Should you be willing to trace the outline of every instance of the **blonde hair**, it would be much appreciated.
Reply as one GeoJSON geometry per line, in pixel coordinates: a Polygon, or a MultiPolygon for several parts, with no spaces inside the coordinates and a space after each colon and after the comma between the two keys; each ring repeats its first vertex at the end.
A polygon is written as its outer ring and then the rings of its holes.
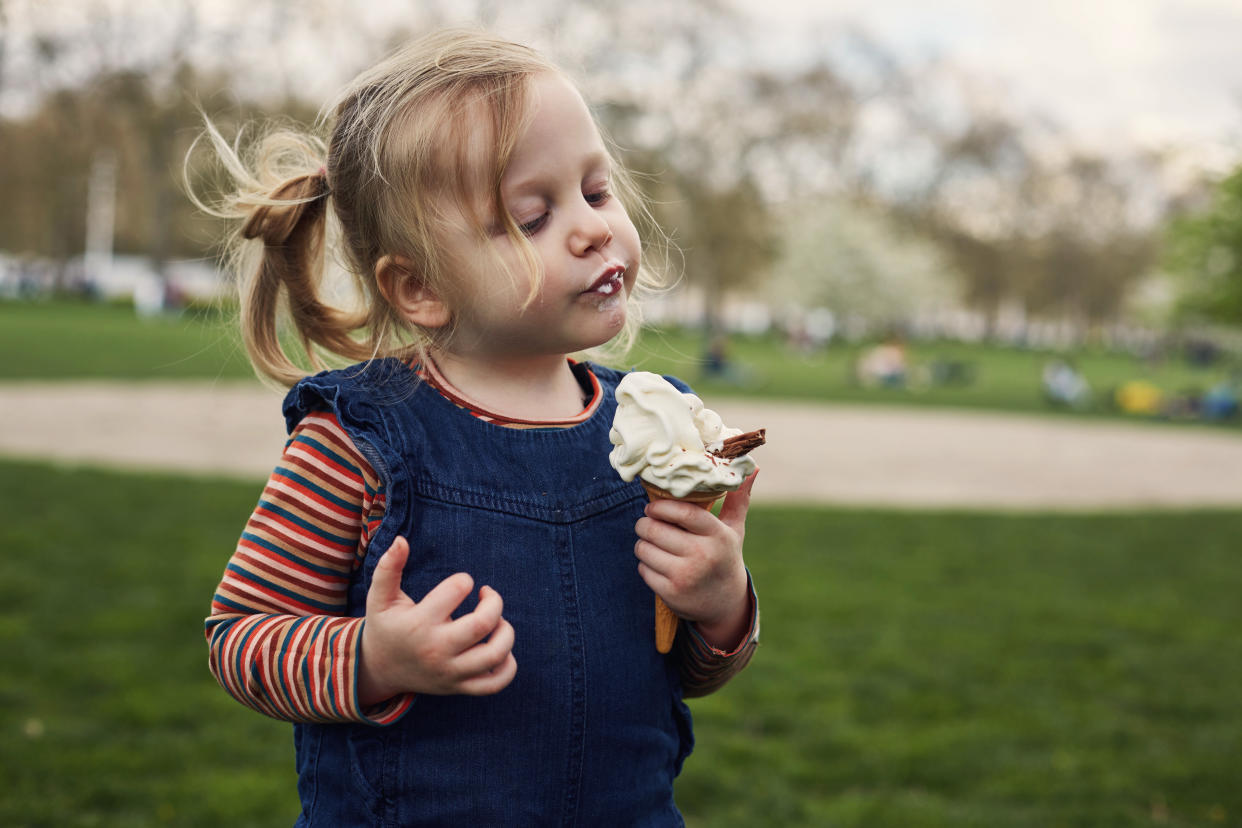
{"type": "MultiPolygon", "coordinates": [[[[216,216],[243,220],[226,245],[229,268],[238,280],[243,341],[257,374],[288,387],[308,373],[298,359],[319,370],[338,358],[351,362],[385,356],[424,357],[435,333],[409,325],[383,297],[376,280],[376,266],[385,255],[408,258],[421,284],[441,296],[452,295],[452,272],[437,240],[445,219],[442,198],[447,195],[466,216],[475,216],[480,187],[485,187],[505,230],[522,254],[530,280],[529,300],[534,300],[543,274],[532,246],[502,206],[499,183],[530,116],[529,83],[536,74],[561,71],[532,49],[479,32],[449,29],[415,41],[358,76],[318,118],[318,132],[329,132],[327,140],[286,128],[273,129],[243,149],[240,134],[231,145],[209,121],[204,132],[236,189],[212,206],[195,197],[199,206],[216,216]],[[365,308],[351,311],[326,303],[321,294],[329,249],[352,276],[365,308]],[[480,115],[490,128],[490,152],[478,153],[478,141],[467,140],[480,115]],[[290,354],[278,321],[287,314],[296,334],[297,348],[290,354]]],[[[664,240],[627,172],[613,159],[612,191],[662,251],[664,240]]],[[[625,353],[634,340],[639,322],[637,296],[661,283],[656,268],[643,261],[630,302],[625,330],[595,354],[625,353]]]]}

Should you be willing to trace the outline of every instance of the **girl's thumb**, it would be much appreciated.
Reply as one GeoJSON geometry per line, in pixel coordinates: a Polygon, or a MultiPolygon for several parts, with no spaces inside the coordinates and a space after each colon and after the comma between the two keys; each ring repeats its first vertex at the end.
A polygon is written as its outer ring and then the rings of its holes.
{"type": "Polygon", "coordinates": [[[737,490],[726,495],[719,514],[720,520],[735,530],[740,530],[744,525],[749,506],[752,488],[758,473],[757,468],[743,483],[737,490]]]}
{"type": "Polygon", "coordinates": [[[403,594],[401,590],[401,575],[408,557],[409,551],[408,541],[403,536],[398,536],[377,562],[367,596],[367,610],[381,609],[399,599],[403,594]]]}

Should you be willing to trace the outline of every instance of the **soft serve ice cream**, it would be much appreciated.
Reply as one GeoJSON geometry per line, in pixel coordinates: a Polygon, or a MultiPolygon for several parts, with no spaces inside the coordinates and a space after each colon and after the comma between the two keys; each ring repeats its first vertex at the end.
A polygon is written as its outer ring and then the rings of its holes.
{"type": "Polygon", "coordinates": [[[736,490],[755,469],[755,463],[746,455],[728,458],[716,455],[726,440],[743,435],[740,430],[726,427],[715,412],[705,407],[697,396],[682,392],[659,375],[647,372],[632,372],[624,377],[615,390],[617,408],[610,433],[613,448],[608,460],[627,483],[638,476],[646,483],[664,490],[676,498],[684,498],[692,492],[722,492],[736,490]]]}

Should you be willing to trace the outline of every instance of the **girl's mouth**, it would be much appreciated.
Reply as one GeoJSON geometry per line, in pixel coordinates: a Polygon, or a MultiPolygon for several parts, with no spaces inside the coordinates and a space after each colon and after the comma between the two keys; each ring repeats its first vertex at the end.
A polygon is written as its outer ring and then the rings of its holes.
{"type": "Polygon", "coordinates": [[[605,269],[584,293],[606,297],[620,292],[623,287],[623,277],[626,269],[619,265],[613,265],[605,269]]]}

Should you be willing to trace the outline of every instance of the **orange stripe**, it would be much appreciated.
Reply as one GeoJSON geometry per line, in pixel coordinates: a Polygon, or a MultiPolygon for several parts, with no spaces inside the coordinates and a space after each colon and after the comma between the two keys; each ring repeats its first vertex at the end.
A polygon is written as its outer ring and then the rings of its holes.
{"type": "Polygon", "coordinates": [[[279,533],[283,530],[282,537],[300,550],[312,553],[318,551],[316,545],[345,553],[352,549],[352,544],[332,541],[310,530],[295,524],[278,514],[258,506],[252,516],[253,525],[266,527],[268,531],[279,533]],[[298,538],[303,539],[304,543],[297,543],[298,538]]]}
{"type": "Polygon", "coordinates": [[[319,574],[302,571],[290,571],[282,567],[274,566],[263,560],[249,558],[247,570],[270,575],[269,580],[281,580],[292,591],[295,586],[307,593],[312,593],[322,599],[319,603],[334,603],[342,591],[338,585],[349,583],[345,575],[330,579],[319,574]]]}
{"type": "Polygon", "coordinates": [[[292,480],[278,486],[271,483],[264,493],[272,493],[266,499],[286,506],[289,510],[302,513],[304,518],[342,532],[356,529],[360,522],[357,514],[350,515],[348,511],[309,490],[303,489],[292,480]]]}
{"type": "Polygon", "coordinates": [[[295,430],[303,429],[320,438],[322,442],[329,443],[340,449],[339,453],[351,459],[356,467],[361,470],[368,465],[365,459],[343,429],[337,416],[332,412],[311,412],[301,421],[295,430]]]}

